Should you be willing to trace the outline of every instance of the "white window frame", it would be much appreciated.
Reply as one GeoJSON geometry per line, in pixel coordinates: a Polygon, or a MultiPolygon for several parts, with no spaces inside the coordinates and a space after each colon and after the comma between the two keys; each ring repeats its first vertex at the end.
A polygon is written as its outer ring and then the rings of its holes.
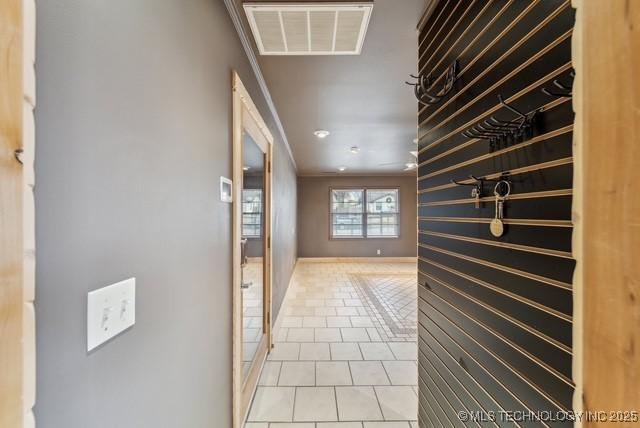
{"type": "Polygon", "coordinates": [[[331,187],[329,190],[329,236],[331,240],[360,239],[400,239],[400,191],[399,187],[331,187]],[[334,232],[335,221],[334,223],[334,215],[341,214],[333,211],[333,196],[335,191],[355,191],[362,192],[362,211],[357,213],[348,213],[355,215],[360,215],[361,219],[361,235],[336,235],[334,232]],[[397,208],[395,212],[391,213],[383,213],[369,212],[368,202],[369,192],[374,192],[377,191],[396,191],[396,204],[397,208]],[[381,215],[383,214],[394,215],[396,218],[396,235],[370,235],[368,232],[368,219],[370,215],[381,215]]]}
{"type": "MultiPolygon", "coordinates": [[[[264,204],[263,203],[264,193],[262,189],[242,189],[242,202],[241,200],[242,207],[242,237],[249,239],[258,239],[262,238],[263,226],[263,212],[262,208],[264,204]],[[261,208],[259,212],[249,212],[245,211],[245,204],[250,203],[245,201],[245,192],[248,191],[255,192],[255,191],[259,192],[260,196],[260,208],[261,208]],[[244,235],[245,220],[245,215],[256,215],[257,213],[259,222],[257,223],[258,229],[258,234],[244,235]]],[[[252,227],[256,224],[251,223],[252,227]]]]}

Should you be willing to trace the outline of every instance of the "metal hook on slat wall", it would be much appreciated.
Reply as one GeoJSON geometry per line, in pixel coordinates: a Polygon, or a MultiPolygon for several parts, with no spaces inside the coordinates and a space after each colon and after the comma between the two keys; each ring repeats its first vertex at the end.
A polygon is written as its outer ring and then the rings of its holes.
{"type": "Polygon", "coordinates": [[[491,151],[502,145],[507,145],[525,141],[532,137],[536,118],[539,108],[529,113],[524,113],[513,106],[504,101],[502,95],[498,94],[498,98],[500,105],[516,115],[515,119],[507,121],[499,119],[493,116],[477,124],[462,132],[462,135],[468,138],[485,140],[489,141],[491,151]]]}
{"type": "Polygon", "coordinates": [[[563,98],[572,98],[572,92],[573,80],[575,77],[575,72],[572,70],[570,73],[570,77],[572,80],[572,84],[566,85],[558,80],[559,79],[554,79],[552,82],[556,89],[562,90],[559,92],[547,89],[546,87],[541,88],[541,92],[542,92],[546,95],[554,97],[563,98]]]}
{"type": "Polygon", "coordinates": [[[414,94],[416,98],[421,104],[428,105],[434,105],[438,103],[453,90],[456,81],[458,77],[459,63],[456,59],[448,68],[445,76],[445,80],[442,89],[434,94],[431,92],[435,81],[430,74],[409,75],[417,81],[413,82],[405,82],[407,85],[414,86],[414,94]]]}
{"type": "Polygon", "coordinates": [[[458,181],[453,179],[450,180],[451,183],[458,186],[468,186],[473,187],[471,191],[471,197],[475,199],[475,208],[478,209],[481,207],[481,198],[483,198],[485,194],[484,189],[486,183],[494,183],[496,184],[505,182],[511,184],[511,179],[509,178],[509,174],[510,173],[506,172],[501,174],[499,178],[495,179],[491,179],[484,177],[478,177],[474,175],[468,175],[469,182],[458,181]]]}

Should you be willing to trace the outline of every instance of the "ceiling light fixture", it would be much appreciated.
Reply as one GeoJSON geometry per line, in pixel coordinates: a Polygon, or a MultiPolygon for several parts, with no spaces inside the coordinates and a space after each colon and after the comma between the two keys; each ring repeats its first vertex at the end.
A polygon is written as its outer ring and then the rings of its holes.
{"type": "Polygon", "coordinates": [[[326,130],[316,130],[314,133],[315,136],[320,139],[323,139],[330,135],[330,132],[326,130]]]}
{"type": "Polygon", "coordinates": [[[354,154],[355,154],[359,153],[360,149],[356,146],[354,146],[350,148],[350,152],[354,154]]]}
{"type": "Polygon", "coordinates": [[[416,159],[418,156],[418,151],[410,151],[410,154],[414,156],[416,159]]]}
{"type": "Polygon", "coordinates": [[[338,167],[338,170],[341,172],[345,171],[347,168],[344,166],[340,166],[342,167],[338,167]]]}
{"type": "Polygon", "coordinates": [[[248,166],[244,166],[243,169],[245,171],[247,171],[251,168],[248,166]]]}
{"type": "Polygon", "coordinates": [[[418,144],[419,140],[420,139],[416,138],[414,140],[413,138],[413,143],[416,144],[418,144]]]}

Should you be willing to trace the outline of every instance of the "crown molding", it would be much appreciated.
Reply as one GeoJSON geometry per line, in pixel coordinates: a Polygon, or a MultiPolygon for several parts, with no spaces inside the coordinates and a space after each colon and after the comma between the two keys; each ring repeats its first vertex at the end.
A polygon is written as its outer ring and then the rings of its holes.
{"type": "Polygon", "coordinates": [[[296,171],[297,171],[297,165],[290,145],[287,138],[281,121],[258,62],[256,55],[250,40],[245,30],[237,7],[234,0],[223,0],[226,6],[232,21],[236,29],[257,81],[277,128],[283,142],[285,146],[296,171]]]}

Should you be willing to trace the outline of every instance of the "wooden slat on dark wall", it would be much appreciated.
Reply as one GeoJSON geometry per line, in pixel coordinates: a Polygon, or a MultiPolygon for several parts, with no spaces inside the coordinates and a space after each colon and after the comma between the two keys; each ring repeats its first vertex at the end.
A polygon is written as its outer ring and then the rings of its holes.
{"type": "Polygon", "coordinates": [[[553,87],[554,79],[571,84],[571,39],[575,15],[569,0],[437,0],[422,28],[419,39],[419,70],[436,78],[434,88],[441,87],[448,68],[455,59],[459,64],[459,76],[452,91],[435,105],[420,105],[418,113],[419,156],[418,180],[419,358],[419,418],[421,427],[460,426],[570,426],[569,422],[555,420],[517,422],[501,420],[499,412],[518,411],[535,415],[571,410],[574,385],[572,380],[573,274],[575,264],[571,251],[573,179],[572,137],[574,117],[570,98],[551,97],[540,90],[553,87]],[[499,104],[498,94],[522,112],[540,111],[532,137],[523,141],[490,148],[489,141],[464,137],[461,132],[492,116],[508,121],[517,117],[499,104]],[[507,174],[512,184],[511,194],[505,205],[505,234],[497,239],[489,232],[489,223],[496,213],[492,184],[486,184],[479,209],[470,194],[471,187],[455,185],[452,180],[470,183],[469,175],[494,179],[507,174]],[[478,415],[494,411],[497,421],[461,421],[458,412],[478,415]]]}

